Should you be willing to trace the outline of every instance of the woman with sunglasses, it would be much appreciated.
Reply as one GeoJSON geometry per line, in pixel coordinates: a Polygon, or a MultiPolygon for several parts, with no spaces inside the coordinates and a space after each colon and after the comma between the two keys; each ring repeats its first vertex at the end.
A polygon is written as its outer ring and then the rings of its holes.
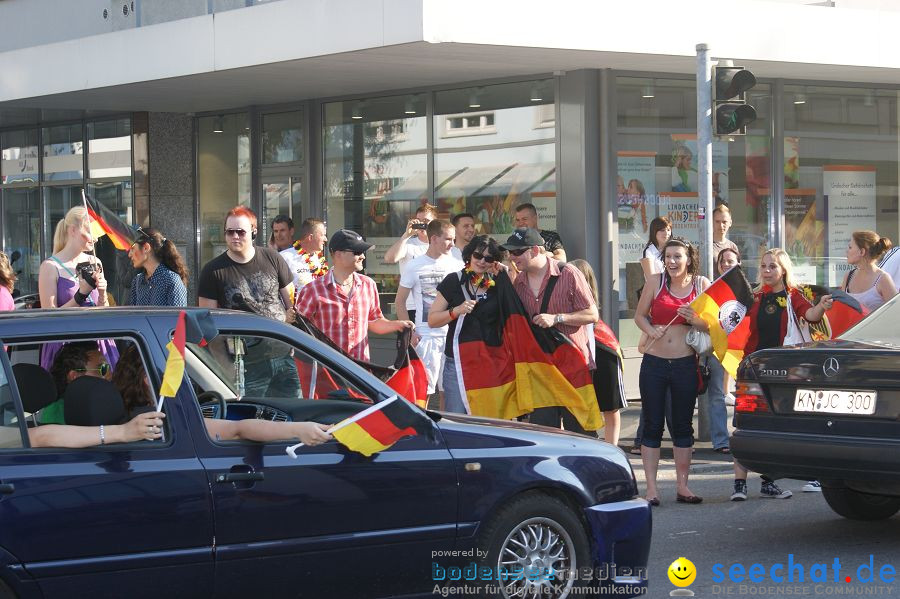
{"type": "Polygon", "coordinates": [[[131,290],[131,304],[137,306],[177,306],[182,307],[187,305],[187,296],[188,272],[184,262],[173,242],[164,237],[156,230],[152,228],[138,230],[138,238],[127,253],[133,266],[141,271],[132,279],[131,290]]]}
{"type": "MultiPolygon", "coordinates": [[[[53,242],[53,254],[41,264],[39,272],[39,293],[41,308],[108,306],[107,282],[104,276],[102,263],[93,253],[94,241],[90,231],[85,206],[75,206],[56,225],[53,242]]],[[[40,365],[49,371],[56,355],[63,345],[59,343],[47,343],[42,347],[40,365]]],[[[99,347],[107,361],[114,365],[118,358],[118,353],[112,340],[99,340],[99,347]]]]}
{"type": "Polygon", "coordinates": [[[445,360],[442,378],[445,401],[445,412],[468,413],[461,392],[453,349],[457,318],[464,313],[484,322],[483,330],[494,330],[499,313],[499,309],[493,288],[495,275],[504,267],[501,263],[506,257],[506,252],[500,248],[496,240],[486,235],[481,235],[473,238],[462,250],[462,256],[466,266],[462,271],[448,275],[437,287],[437,294],[428,315],[428,325],[433,328],[442,327],[449,324],[445,347],[445,360]]]}

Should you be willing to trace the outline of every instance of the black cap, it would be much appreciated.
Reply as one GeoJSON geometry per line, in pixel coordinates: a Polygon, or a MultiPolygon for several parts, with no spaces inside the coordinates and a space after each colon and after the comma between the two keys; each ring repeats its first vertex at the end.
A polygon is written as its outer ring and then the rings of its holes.
{"type": "Polygon", "coordinates": [[[516,228],[505,243],[499,246],[506,250],[512,250],[537,246],[544,246],[545,243],[543,238],[537,230],[532,228],[516,228]]]}
{"type": "Polygon", "coordinates": [[[365,241],[363,237],[352,230],[342,229],[333,234],[329,242],[329,249],[331,252],[338,251],[351,251],[355,253],[361,253],[367,251],[375,245],[365,241]]]}

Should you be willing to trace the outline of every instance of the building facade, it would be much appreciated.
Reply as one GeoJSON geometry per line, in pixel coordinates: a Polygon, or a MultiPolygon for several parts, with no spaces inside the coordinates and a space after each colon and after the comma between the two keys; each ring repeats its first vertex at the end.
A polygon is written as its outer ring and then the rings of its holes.
{"type": "MultiPolygon", "coordinates": [[[[442,217],[471,211],[479,231],[506,238],[516,205],[527,201],[538,206],[542,228],[559,230],[570,258],[585,257],[600,275],[602,316],[616,328],[626,348],[638,343],[633,313],[642,277],[638,262],[654,216],[672,218],[675,235],[701,242],[696,173],[695,44],[708,43],[712,55],[751,69],[760,81],[748,95],[759,116],[744,136],[715,139],[713,150],[714,194],[729,205],[734,219],[731,238],[738,244],[751,277],[763,249],[782,246],[794,257],[801,280],[837,285],[847,268],[844,252],[851,231],[870,228],[896,241],[900,237],[898,103],[900,84],[900,8],[886,0],[818,2],[791,1],[635,0],[630,3],[439,0],[183,0],[87,1],[4,0],[0,8],[0,107],[0,225],[5,252],[16,253],[22,293],[36,291],[38,264],[52,253],[52,230],[67,209],[80,203],[82,187],[134,225],[153,225],[175,240],[194,272],[224,248],[222,215],[235,204],[248,204],[261,215],[260,238],[267,239],[275,214],[326,219],[329,232],[344,227],[357,230],[377,245],[366,270],[379,281],[385,307],[391,307],[398,280],[397,268],[380,260],[418,205],[434,204],[442,217]],[[740,35],[721,18],[726,13],[748,15],[740,35]]],[[[128,261],[99,244],[117,300],[127,301],[128,261]]]]}

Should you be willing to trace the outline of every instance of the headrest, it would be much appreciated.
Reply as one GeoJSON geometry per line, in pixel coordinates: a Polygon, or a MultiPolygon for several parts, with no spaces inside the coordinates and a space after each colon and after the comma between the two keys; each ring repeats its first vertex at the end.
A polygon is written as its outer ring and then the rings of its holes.
{"type": "Polygon", "coordinates": [[[88,426],[120,424],[128,420],[123,400],[113,383],[101,378],[90,376],[81,376],[73,381],[67,386],[64,396],[64,416],[66,424],[88,426]]]}
{"type": "Polygon", "coordinates": [[[34,413],[54,402],[58,399],[56,385],[51,374],[38,365],[26,363],[19,363],[12,366],[12,370],[18,387],[24,410],[30,413],[34,413]]]}

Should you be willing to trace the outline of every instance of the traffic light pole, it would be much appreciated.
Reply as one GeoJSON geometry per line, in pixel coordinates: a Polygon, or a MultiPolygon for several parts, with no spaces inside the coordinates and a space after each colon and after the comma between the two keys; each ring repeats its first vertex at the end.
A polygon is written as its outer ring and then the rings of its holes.
{"type": "MultiPolygon", "coordinates": [[[[712,156],[712,98],[711,65],[708,46],[704,44],[696,44],[697,58],[696,85],[697,95],[697,141],[698,163],[698,222],[701,244],[704,254],[705,271],[710,280],[714,279],[713,235],[712,156]]],[[[709,441],[709,396],[705,392],[700,398],[698,404],[698,428],[696,436],[699,441],[709,441]]]]}

